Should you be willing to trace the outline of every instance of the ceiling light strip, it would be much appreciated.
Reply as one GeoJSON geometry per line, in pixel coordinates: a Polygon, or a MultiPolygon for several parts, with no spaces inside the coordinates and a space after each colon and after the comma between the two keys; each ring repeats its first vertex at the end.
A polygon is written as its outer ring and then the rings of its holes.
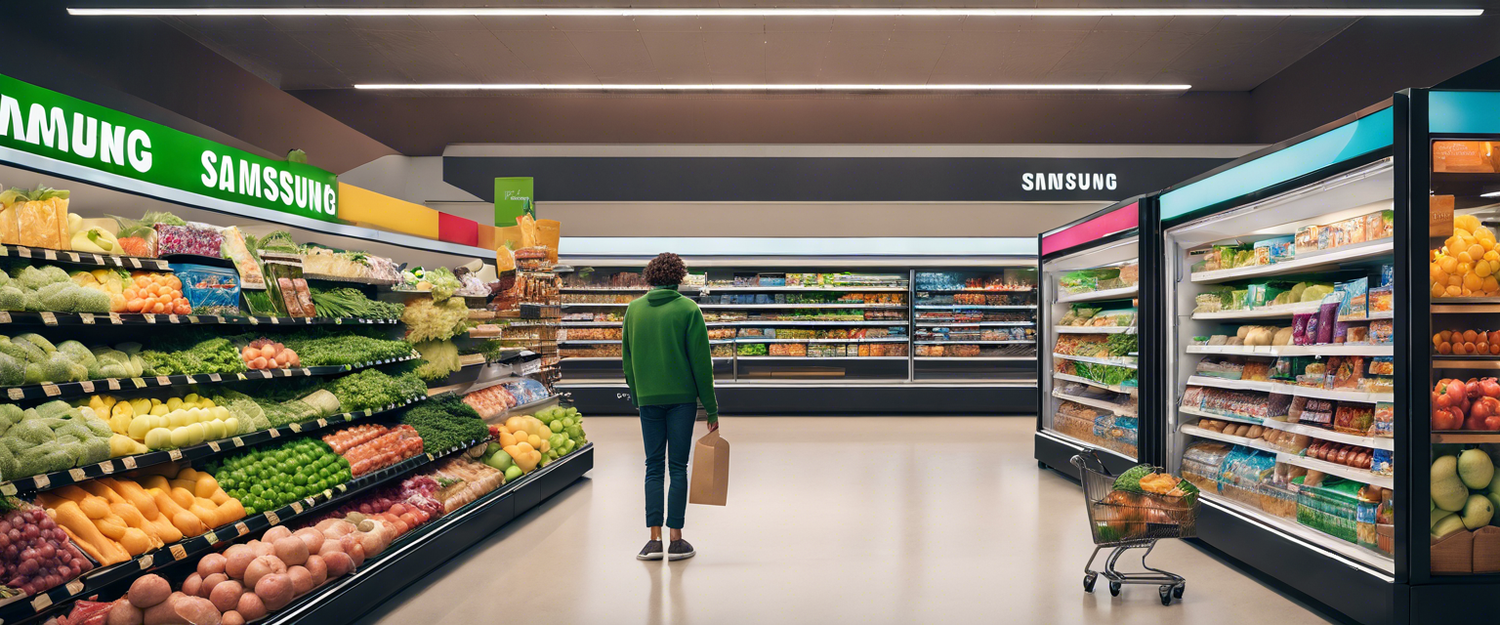
{"type": "Polygon", "coordinates": [[[422,16],[433,17],[456,16],[530,17],[955,17],[1155,17],[1178,16],[1203,17],[1467,17],[1483,15],[1483,9],[1377,8],[961,8],[642,8],[635,7],[607,8],[567,7],[541,8],[446,8],[424,7],[396,8],[358,7],[243,8],[203,7],[143,8],[135,7],[104,8],[68,8],[74,16],[225,17],[270,16],[301,17],[395,17],[422,16]]]}
{"type": "Polygon", "coordinates": [[[1190,89],[1192,85],[1180,84],[586,84],[445,84],[355,84],[353,88],[369,90],[464,90],[487,91],[769,91],[1184,91],[1190,89]]]}

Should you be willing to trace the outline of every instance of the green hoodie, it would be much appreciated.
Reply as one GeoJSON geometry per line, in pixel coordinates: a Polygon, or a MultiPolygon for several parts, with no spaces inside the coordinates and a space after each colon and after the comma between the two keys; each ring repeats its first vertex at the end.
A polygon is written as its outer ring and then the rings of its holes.
{"type": "Polygon", "coordinates": [[[623,370],[632,395],[632,403],[638,407],[701,402],[710,422],[717,422],[718,408],[714,391],[712,363],[706,326],[701,312],[696,303],[680,294],[674,285],[654,289],[628,306],[623,326],[622,345],[623,370]]]}

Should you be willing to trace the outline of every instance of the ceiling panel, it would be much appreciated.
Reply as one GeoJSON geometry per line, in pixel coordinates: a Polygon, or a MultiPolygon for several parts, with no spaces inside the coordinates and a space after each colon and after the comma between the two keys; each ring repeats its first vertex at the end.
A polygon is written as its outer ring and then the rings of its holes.
{"type": "MultiPolygon", "coordinates": [[[[669,17],[510,18],[455,16],[428,17],[172,19],[180,29],[262,76],[278,77],[284,88],[347,88],[357,82],[627,82],[689,83],[758,76],[767,82],[962,83],[1004,80],[1051,81],[1070,76],[1084,82],[1118,82],[1126,76],[1185,81],[1199,90],[1249,90],[1351,25],[1350,19],[1127,17],[991,17],[873,18],[851,17],[669,17]]],[[[1101,0],[1002,0],[985,6],[1118,6],[1101,0]]],[[[591,6],[703,6],[696,0],[600,0],[591,6]]],[[[829,6],[814,0],[726,0],[721,6],[829,6]]],[[[946,0],[869,0],[859,6],[953,6],[946,0]]],[[[450,7],[453,2],[422,0],[421,4],[450,7]]],[[[1218,0],[1205,0],[1204,6],[1224,5],[1218,0]]],[[[1249,0],[1236,5],[1274,4],[1249,0]]]]}

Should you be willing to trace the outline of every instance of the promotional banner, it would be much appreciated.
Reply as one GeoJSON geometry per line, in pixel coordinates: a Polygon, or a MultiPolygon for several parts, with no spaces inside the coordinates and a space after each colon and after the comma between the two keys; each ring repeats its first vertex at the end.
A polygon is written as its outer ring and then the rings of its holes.
{"type": "Polygon", "coordinates": [[[338,185],[334,174],[309,165],[269,159],[4,76],[0,76],[0,146],[166,187],[271,210],[327,221],[338,221],[338,185]]]}
{"type": "Polygon", "coordinates": [[[495,225],[499,227],[512,226],[516,224],[516,219],[524,215],[529,215],[535,218],[534,195],[534,179],[530,177],[500,177],[494,179],[495,225]]]}

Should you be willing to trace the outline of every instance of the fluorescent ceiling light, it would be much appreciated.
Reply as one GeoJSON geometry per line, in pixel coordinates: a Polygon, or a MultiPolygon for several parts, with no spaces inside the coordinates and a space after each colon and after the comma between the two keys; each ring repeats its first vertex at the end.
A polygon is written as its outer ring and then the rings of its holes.
{"type": "Polygon", "coordinates": [[[190,16],[213,17],[262,16],[338,16],[361,17],[397,16],[601,17],[940,17],[963,16],[1036,17],[1151,17],[1172,16],[1327,17],[1470,17],[1484,14],[1482,9],[1385,8],[958,8],[685,8],[595,8],[573,7],[539,8],[381,8],[359,7],[242,8],[197,7],[148,8],[69,8],[68,13],[77,16],[190,16]]]}
{"type": "Polygon", "coordinates": [[[615,84],[599,83],[565,84],[528,83],[516,84],[430,84],[415,83],[411,84],[355,84],[353,88],[372,90],[472,90],[495,91],[670,91],[674,92],[697,91],[1184,91],[1190,89],[1192,85],[1180,84],[837,84],[833,83],[813,84],[615,84]]]}
{"type": "Polygon", "coordinates": [[[1491,192],[1485,193],[1480,194],[1480,197],[1485,198],[1500,198],[1500,191],[1495,192],[1491,192]]]}

